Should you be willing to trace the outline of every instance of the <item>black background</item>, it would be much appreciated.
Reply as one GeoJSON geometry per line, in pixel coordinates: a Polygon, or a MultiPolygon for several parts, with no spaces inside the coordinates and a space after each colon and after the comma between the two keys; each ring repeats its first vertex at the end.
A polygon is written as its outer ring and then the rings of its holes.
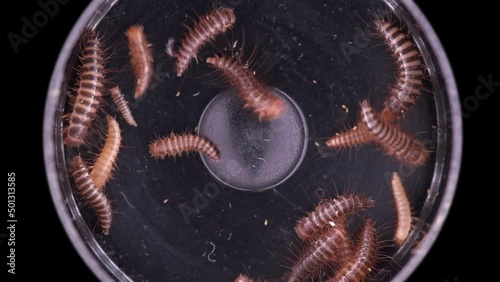
{"type": "MultiPolygon", "coordinates": [[[[69,278],[64,272],[79,281],[95,281],[96,279],[80,258],[67,238],[55,212],[46,182],[42,151],[42,119],[46,93],[51,74],[59,52],[71,28],[89,1],[73,1],[61,6],[58,14],[50,19],[27,44],[20,45],[18,55],[14,53],[7,37],[8,32],[20,33],[22,16],[30,17],[40,8],[35,1],[21,4],[16,1],[15,8],[3,9],[5,18],[11,19],[4,22],[2,55],[7,58],[7,64],[2,63],[3,132],[3,151],[8,155],[3,160],[8,172],[16,172],[16,213],[18,221],[16,228],[16,278],[25,278],[30,274],[39,279],[60,279],[69,278]]],[[[481,236],[482,241],[475,238],[491,229],[476,221],[477,217],[485,218],[496,205],[488,205],[494,198],[487,193],[497,189],[486,180],[492,169],[483,160],[494,159],[494,145],[493,131],[498,129],[498,118],[492,119],[498,99],[494,97],[500,90],[495,91],[486,101],[481,101],[477,110],[464,120],[464,156],[456,198],[448,219],[435,245],[409,281],[459,281],[467,281],[467,273],[482,274],[485,266],[474,268],[470,264],[482,262],[485,258],[471,253],[481,248],[489,248],[496,238],[490,235],[481,236]],[[475,209],[474,204],[481,204],[481,209],[475,209]]],[[[494,73],[494,59],[498,60],[498,54],[494,54],[493,38],[498,37],[498,23],[494,32],[492,8],[473,3],[466,5],[434,4],[417,1],[441,40],[454,70],[462,101],[468,96],[474,95],[475,87],[480,84],[476,77],[492,74],[494,80],[500,81],[500,73],[494,73]]],[[[0,237],[3,259],[7,255],[6,241],[0,237]]],[[[2,277],[6,270],[6,264],[2,263],[2,277]]]]}

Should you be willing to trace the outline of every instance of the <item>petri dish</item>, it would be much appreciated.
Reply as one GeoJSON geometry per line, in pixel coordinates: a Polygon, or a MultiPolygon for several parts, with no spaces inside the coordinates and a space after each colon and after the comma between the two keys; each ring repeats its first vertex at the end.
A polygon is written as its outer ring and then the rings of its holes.
{"type": "MultiPolygon", "coordinates": [[[[425,257],[439,233],[452,202],[460,167],[462,136],[457,89],[447,58],[431,26],[412,1],[267,1],[260,3],[239,0],[217,1],[93,1],[83,13],[67,39],[58,59],[48,91],[44,120],[44,148],[46,171],[53,202],[69,238],[85,262],[100,280],[141,281],[232,281],[241,273],[257,279],[274,280],[284,279],[305,245],[296,238],[294,227],[297,221],[326,198],[353,193],[361,193],[373,199],[375,206],[350,218],[349,231],[354,238],[365,218],[374,219],[380,244],[376,266],[367,280],[380,281],[405,281],[425,257]],[[235,96],[230,84],[204,62],[213,54],[239,56],[249,61],[249,66],[262,83],[288,98],[294,117],[277,128],[245,116],[246,131],[237,127],[224,137],[247,151],[253,146],[266,158],[274,154],[289,160],[255,168],[258,172],[252,177],[234,179],[222,177],[225,169],[247,172],[256,162],[248,162],[248,158],[259,158],[259,154],[248,154],[240,159],[224,159],[224,146],[220,147],[221,162],[228,161],[218,172],[205,156],[194,154],[174,159],[154,159],[147,150],[151,141],[158,137],[187,131],[207,136],[215,129],[231,129],[237,119],[228,118],[226,126],[203,127],[208,108],[221,98],[235,96]],[[411,35],[425,65],[426,76],[421,96],[400,122],[400,129],[423,143],[432,152],[424,166],[412,167],[401,163],[373,144],[340,150],[327,148],[324,144],[328,138],[355,125],[359,118],[360,102],[367,99],[376,110],[380,110],[396,77],[397,65],[382,37],[375,35],[372,22],[377,17],[388,19],[411,35]],[[109,84],[119,85],[128,101],[138,126],[128,126],[106,96],[86,144],[76,149],[63,144],[65,120],[80,65],[78,56],[87,30],[96,30],[107,53],[106,67],[109,84]],[[113,177],[106,185],[105,192],[111,203],[113,219],[109,234],[104,236],[97,224],[95,213],[77,192],[69,160],[79,154],[90,164],[97,156],[106,136],[106,114],[115,117],[121,127],[122,143],[113,177]],[[192,62],[184,75],[177,78],[174,70],[175,60],[165,52],[167,42],[172,38],[179,42],[195,18],[218,7],[232,8],[237,19],[233,28],[202,48],[198,55],[198,63],[192,62]],[[125,32],[131,25],[142,24],[153,51],[153,78],[142,99],[133,99],[135,77],[131,66],[125,32]],[[402,177],[415,219],[407,240],[400,247],[392,241],[397,220],[389,180],[394,171],[402,177]],[[292,134],[291,151],[275,154],[282,148],[265,145],[262,141],[275,133],[292,134]],[[270,180],[260,178],[273,173],[279,176],[270,180]]],[[[230,106],[238,109],[238,98],[230,106]]]]}

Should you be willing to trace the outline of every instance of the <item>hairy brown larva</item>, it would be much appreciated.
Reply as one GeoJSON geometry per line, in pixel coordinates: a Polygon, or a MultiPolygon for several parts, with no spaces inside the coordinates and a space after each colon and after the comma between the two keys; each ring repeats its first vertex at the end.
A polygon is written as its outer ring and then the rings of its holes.
{"type": "Polygon", "coordinates": [[[302,240],[308,240],[318,233],[332,222],[335,223],[342,219],[345,215],[366,209],[374,206],[373,200],[362,195],[356,195],[342,195],[336,198],[326,200],[315,208],[314,210],[297,222],[295,229],[297,236],[302,240]]]}
{"type": "Polygon", "coordinates": [[[396,84],[391,88],[389,97],[385,103],[381,115],[381,119],[385,121],[390,121],[398,119],[406,113],[411,106],[415,105],[416,101],[420,95],[420,92],[423,85],[424,70],[424,66],[421,60],[421,55],[418,49],[413,42],[410,36],[401,31],[398,27],[382,19],[375,21],[377,31],[383,36],[386,43],[390,48],[397,61],[399,71],[396,84]]]}
{"type": "Polygon", "coordinates": [[[280,98],[276,96],[266,88],[263,84],[259,82],[255,76],[243,63],[240,59],[236,59],[232,57],[211,57],[207,59],[207,63],[223,73],[224,77],[235,87],[245,103],[243,108],[248,108],[254,111],[257,115],[259,120],[270,120],[278,118],[285,112],[285,102],[280,98]]]}
{"type": "Polygon", "coordinates": [[[429,151],[418,141],[404,133],[394,126],[380,119],[365,99],[361,104],[362,109],[361,114],[361,119],[369,131],[373,136],[374,140],[385,150],[387,154],[395,157],[399,160],[414,166],[419,166],[424,164],[428,160],[429,151]]]}
{"type": "Polygon", "coordinates": [[[353,282],[363,282],[370,275],[377,256],[377,245],[378,245],[376,232],[374,223],[371,219],[367,219],[362,229],[359,242],[357,244],[355,253],[336,273],[333,278],[326,280],[328,282],[342,282],[346,281],[353,282]]]}
{"type": "Polygon", "coordinates": [[[107,116],[108,130],[108,135],[106,139],[105,143],[93,167],[92,171],[90,175],[97,189],[102,190],[107,182],[111,177],[112,170],[114,169],[116,160],[121,146],[121,131],[118,123],[113,117],[107,116]]]}
{"type": "Polygon", "coordinates": [[[149,151],[152,157],[158,158],[173,157],[179,156],[185,153],[193,152],[194,151],[203,153],[215,160],[219,160],[219,154],[217,149],[213,143],[206,139],[202,137],[192,134],[185,134],[177,135],[173,133],[169,137],[159,138],[150,143],[149,151]]]}
{"type": "Polygon", "coordinates": [[[137,127],[137,124],[133,116],[126,100],[119,87],[117,86],[116,86],[112,88],[111,87],[110,91],[112,98],[118,109],[124,118],[127,123],[132,126],[137,127]]]}
{"type": "Polygon", "coordinates": [[[99,223],[105,235],[109,235],[109,230],[111,226],[112,220],[112,212],[110,203],[105,194],[96,187],[90,176],[86,165],[85,164],[83,159],[79,155],[72,158],[71,164],[73,171],[73,177],[77,188],[80,194],[90,205],[97,213],[99,223]]]}
{"type": "Polygon", "coordinates": [[[212,41],[220,34],[225,33],[228,29],[232,27],[236,19],[236,17],[232,9],[226,8],[218,8],[200,17],[193,27],[189,28],[188,33],[182,41],[179,48],[175,54],[177,58],[176,67],[177,76],[180,77],[187,68],[192,59],[197,59],[197,53],[206,43],[212,41]]]}
{"type": "Polygon", "coordinates": [[[80,146],[84,144],[94,119],[97,115],[102,97],[105,90],[104,86],[105,82],[105,57],[102,45],[99,39],[94,31],[91,31],[87,34],[80,58],[82,62],[82,67],[79,74],[76,92],[76,96],[73,101],[72,111],[69,115],[69,124],[65,131],[64,145],[72,146],[80,146]]]}
{"type": "Polygon", "coordinates": [[[400,246],[407,238],[411,228],[412,222],[411,210],[409,201],[406,194],[402,181],[397,172],[394,172],[392,177],[391,182],[397,215],[397,226],[394,237],[394,241],[400,246]]]}
{"type": "Polygon", "coordinates": [[[317,271],[327,266],[331,267],[342,263],[351,256],[352,252],[350,238],[345,226],[345,220],[333,226],[329,226],[324,233],[315,237],[310,246],[299,258],[292,268],[288,278],[288,282],[307,281],[311,280],[317,271]]]}
{"type": "Polygon", "coordinates": [[[141,98],[149,85],[154,72],[153,67],[153,58],[151,45],[148,41],[144,32],[144,27],[140,25],[136,25],[130,27],[126,32],[129,44],[129,52],[132,66],[133,66],[135,77],[135,89],[134,98],[137,99],[141,98]]]}

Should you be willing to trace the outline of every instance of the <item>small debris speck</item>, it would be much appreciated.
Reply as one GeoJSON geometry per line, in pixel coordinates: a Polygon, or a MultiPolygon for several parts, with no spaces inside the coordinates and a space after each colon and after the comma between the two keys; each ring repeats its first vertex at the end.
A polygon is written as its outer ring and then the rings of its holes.
{"type": "Polygon", "coordinates": [[[349,112],[349,108],[345,105],[342,105],[342,107],[345,111],[347,114],[349,112]]]}

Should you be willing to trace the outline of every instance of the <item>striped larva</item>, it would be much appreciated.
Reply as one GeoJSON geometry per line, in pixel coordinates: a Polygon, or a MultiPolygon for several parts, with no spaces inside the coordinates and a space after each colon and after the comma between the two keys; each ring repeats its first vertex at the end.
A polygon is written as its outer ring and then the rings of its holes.
{"type": "Polygon", "coordinates": [[[214,40],[217,35],[225,33],[228,29],[232,27],[236,19],[236,17],[232,9],[226,8],[218,8],[200,17],[198,21],[193,25],[195,26],[189,28],[188,33],[182,41],[179,48],[175,54],[177,58],[176,69],[177,76],[180,77],[187,68],[193,58],[197,60],[197,53],[206,43],[214,40]]]}
{"type": "Polygon", "coordinates": [[[390,95],[384,105],[381,116],[382,120],[387,121],[396,120],[405,114],[411,106],[415,105],[416,101],[420,95],[421,88],[423,88],[424,66],[421,60],[421,55],[415,44],[413,43],[411,38],[394,25],[384,20],[376,20],[375,25],[378,32],[383,36],[386,43],[390,48],[393,55],[397,60],[399,74],[397,76],[397,80],[396,85],[391,88],[390,95]]]}
{"type": "Polygon", "coordinates": [[[129,28],[126,33],[128,39],[130,60],[134,70],[135,78],[135,90],[134,99],[140,99],[148,87],[153,75],[153,64],[152,45],[148,41],[144,32],[143,26],[139,25],[134,25],[129,28]]]}
{"type": "Polygon", "coordinates": [[[195,151],[203,153],[215,160],[219,160],[219,154],[217,149],[213,143],[207,139],[193,134],[187,134],[177,135],[171,132],[171,135],[167,137],[157,139],[151,142],[149,147],[149,151],[152,157],[158,158],[173,157],[179,156],[183,153],[187,153],[195,151]]]}
{"type": "Polygon", "coordinates": [[[326,141],[326,145],[331,148],[345,148],[357,146],[365,144],[371,142],[373,139],[371,134],[367,130],[363,123],[358,123],[355,127],[351,129],[341,133],[335,135],[326,141]]]}
{"type": "Polygon", "coordinates": [[[375,263],[378,245],[376,231],[374,222],[371,219],[367,219],[364,224],[361,232],[360,239],[356,247],[356,252],[337,272],[333,278],[327,280],[327,282],[349,281],[350,282],[362,282],[368,277],[375,263]]]}
{"type": "Polygon", "coordinates": [[[98,190],[102,190],[107,182],[111,177],[111,173],[114,168],[116,160],[121,144],[121,133],[118,122],[112,117],[108,116],[107,118],[108,128],[108,135],[106,139],[105,143],[94,165],[90,175],[95,185],[98,190]]]}
{"type": "Polygon", "coordinates": [[[317,234],[327,226],[328,226],[332,223],[335,223],[344,216],[350,213],[354,213],[374,206],[374,201],[362,195],[343,195],[333,199],[329,199],[320,204],[311,212],[309,214],[298,221],[295,227],[296,235],[302,240],[309,240],[313,235],[317,234]]]}
{"type": "Polygon", "coordinates": [[[79,73],[76,94],[72,105],[73,109],[69,116],[69,124],[65,131],[64,145],[72,146],[79,146],[83,145],[88,135],[89,130],[100,106],[101,99],[105,90],[104,86],[105,82],[105,57],[103,48],[99,39],[94,31],[90,31],[86,38],[80,59],[82,63],[82,67],[79,73]]]}
{"type": "Polygon", "coordinates": [[[398,220],[397,221],[397,226],[394,237],[394,241],[400,246],[407,238],[411,228],[412,222],[411,211],[410,204],[405,191],[402,181],[397,172],[394,172],[392,178],[391,182],[398,220]]]}
{"type": "Polygon", "coordinates": [[[241,59],[236,59],[232,57],[209,57],[206,62],[214,67],[214,68],[223,73],[227,80],[235,87],[245,103],[243,108],[251,108],[258,116],[259,121],[266,120],[270,120],[278,118],[282,115],[285,110],[285,102],[280,98],[276,96],[271,92],[261,83],[257,79],[253,73],[244,65],[241,59]]]}
{"type": "Polygon", "coordinates": [[[97,213],[99,223],[103,231],[103,234],[108,235],[109,231],[112,221],[112,212],[110,203],[105,194],[96,187],[90,176],[86,165],[82,157],[78,155],[72,159],[71,164],[73,171],[73,177],[78,190],[81,195],[90,205],[97,213]]]}
{"type": "Polygon", "coordinates": [[[367,100],[364,100],[361,104],[362,109],[361,114],[361,119],[369,131],[373,136],[374,140],[380,144],[387,154],[395,157],[399,160],[414,166],[419,166],[424,164],[428,160],[429,151],[418,141],[404,133],[394,126],[380,119],[373,109],[370,106],[367,100]]]}
{"type": "Polygon", "coordinates": [[[342,264],[347,259],[352,256],[351,240],[345,226],[345,221],[328,228],[324,233],[316,237],[307,250],[299,259],[292,268],[292,270],[288,278],[288,282],[305,281],[312,280],[314,273],[326,266],[332,266],[335,264],[342,264]]]}
{"type": "Polygon", "coordinates": [[[137,124],[133,116],[126,100],[119,87],[120,86],[116,86],[112,88],[111,87],[110,91],[112,98],[118,109],[124,118],[127,123],[132,126],[137,127],[137,124]]]}

